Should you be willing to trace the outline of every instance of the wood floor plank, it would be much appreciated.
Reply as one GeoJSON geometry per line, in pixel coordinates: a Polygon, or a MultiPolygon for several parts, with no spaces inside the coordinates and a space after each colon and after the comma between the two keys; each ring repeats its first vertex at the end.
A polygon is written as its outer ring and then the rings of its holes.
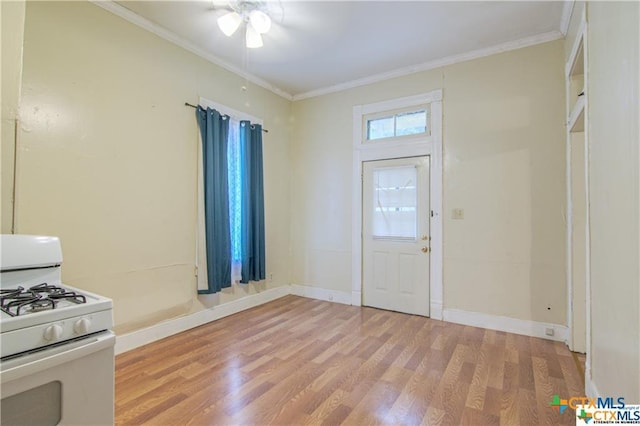
{"type": "Polygon", "coordinates": [[[505,363],[503,386],[503,391],[500,396],[500,425],[514,425],[518,424],[518,405],[519,379],[519,370],[518,365],[510,362],[505,363]]]}
{"type": "Polygon", "coordinates": [[[532,361],[534,374],[536,400],[540,424],[551,425],[562,424],[562,419],[560,415],[553,410],[549,410],[549,403],[552,399],[554,394],[554,387],[552,383],[553,378],[549,374],[549,370],[546,358],[532,357],[532,361]]]}
{"type": "Polygon", "coordinates": [[[390,409],[397,399],[400,393],[397,387],[386,381],[381,380],[376,382],[353,409],[345,419],[344,422],[348,424],[357,424],[361,425],[370,423],[381,424],[391,423],[389,419],[386,417],[390,409]]]}
{"type": "Polygon", "coordinates": [[[268,425],[350,425],[373,424],[484,425],[571,424],[572,416],[559,414],[548,406],[553,395],[581,395],[584,389],[581,365],[585,357],[576,357],[561,343],[364,307],[349,306],[292,296],[287,296],[274,301],[138,348],[116,357],[116,425],[268,425]]]}
{"type": "Polygon", "coordinates": [[[582,395],[584,388],[584,378],[579,374],[583,374],[581,370],[579,372],[572,357],[559,355],[559,361],[563,374],[564,382],[567,388],[567,395],[582,395]]]}
{"type": "MultiPolygon", "coordinates": [[[[314,425],[321,424],[329,418],[336,409],[341,406],[346,407],[342,404],[349,394],[341,389],[337,389],[327,396],[308,413],[307,418],[306,424],[314,425]]],[[[344,417],[346,417],[351,410],[349,407],[344,417]]]]}
{"type": "Polygon", "coordinates": [[[352,409],[344,405],[339,405],[326,417],[323,420],[321,424],[324,426],[331,426],[340,424],[344,423],[346,418],[352,409]]]}
{"type": "Polygon", "coordinates": [[[518,420],[517,424],[523,426],[538,426],[542,424],[539,419],[539,415],[535,391],[523,388],[519,389],[517,398],[518,404],[518,420]]]}
{"type": "Polygon", "coordinates": [[[486,413],[486,412],[479,410],[473,408],[465,407],[460,421],[460,425],[469,426],[476,426],[480,425],[485,426],[490,426],[499,425],[500,420],[498,416],[486,413]]]}
{"type": "Polygon", "coordinates": [[[467,397],[466,402],[466,407],[478,410],[482,410],[484,403],[484,399],[488,381],[489,380],[490,356],[490,345],[482,345],[478,353],[478,359],[467,397]]]}
{"type": "Polygon", "coordinates": [[[489,362],[489,369],[487,385],[488,386],[498,389],[502,389],[504,374],[504,368],[506,356],[506,352],[503,345],[504,341],[500,342],[499,335],[496,339],[497,343],[491,346],[489,362]]]}
{"type": "Polygon", "coordinates": [[[483,409],[482,411],[488,414],[495,416],[499,419],[500,418],[502,399],[501,401],[501,396],[503,392],[502,389],[498,389],[490,386],[488,386],[485,392],[485,397],[483,409]]]}

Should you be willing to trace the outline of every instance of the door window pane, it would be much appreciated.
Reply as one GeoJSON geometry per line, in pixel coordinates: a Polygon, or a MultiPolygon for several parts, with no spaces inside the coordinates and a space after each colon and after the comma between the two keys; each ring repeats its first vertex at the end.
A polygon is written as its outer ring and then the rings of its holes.
{"type": "Polygon", "coordinates": [[[394,167],[378,168],[373,170],[373,199],[372,232],[373,238],[384,239],[416,240],[417,196],[417,169],[413,166],[404,166],[402,167],[394,167]]]}

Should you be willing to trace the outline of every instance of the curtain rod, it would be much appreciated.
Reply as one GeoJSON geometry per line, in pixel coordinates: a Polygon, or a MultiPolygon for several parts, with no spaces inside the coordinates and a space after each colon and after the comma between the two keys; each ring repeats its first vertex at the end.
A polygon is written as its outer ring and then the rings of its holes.
{"type": "MultiPolygon", "coordinates": [[[[195,108],[199,107],[198,106],[190,104],[187,102],[186,101],[184,105],[195,109],[195,108]]],[[[263,132],[267,133],[269,132],[268,130],[263,128],[262,130],[263,132]]]]}

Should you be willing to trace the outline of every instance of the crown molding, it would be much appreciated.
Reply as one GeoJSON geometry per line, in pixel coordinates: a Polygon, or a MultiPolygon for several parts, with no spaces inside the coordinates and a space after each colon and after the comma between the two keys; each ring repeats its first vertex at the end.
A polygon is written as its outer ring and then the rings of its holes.
{"type": "Polygon", "coordinates": [[[563,7],[560,25],[560,31],[564,37],[566,36],[570,22],[571,17],[575,4],[575,0],[563,0],[563,7]]]}
{"type": "Polygon", "coordinates": [[[347,82],[294,95],[287,92],[258,77],[243,70],[217,57],[170,31],[148,20],[111,0],[88,0],[93,4],[114,14],[141,28],[146,30],[182,48],[263,88],[287,100],[296,101],[310,98],[379,82],[466,61],[535,45],[559,39],[565,36],[568,27],[575,0],[565,0],[561,22],[561,31],[553,31],[500,44],[490,47],[447,57],[424,63],[394,70],[347,82]]]}
{"type": "Polygon", "coordinates": [[[111,0],[88,0],[93,4],[106,10],[128,21],[133,24],[154,34],[190,52],[247,80],[287,100],[293,100],[293,96],[279,88],[258,77],[243,70],[223,60],[200,48],[172,32],[154,23],[111,0]]]}
{"type": "Polygon", "coordinates": [[[485,48],[443,58],[421,64],[398,69],[351,81],[299,94],[293,95],[293,101],[301,100],[371,84],[416,73],[471,60],[489,56],[496,54],[531,46],[563,38],[563,34],[558,30],[549,32],[504,43],[485,48]]]}

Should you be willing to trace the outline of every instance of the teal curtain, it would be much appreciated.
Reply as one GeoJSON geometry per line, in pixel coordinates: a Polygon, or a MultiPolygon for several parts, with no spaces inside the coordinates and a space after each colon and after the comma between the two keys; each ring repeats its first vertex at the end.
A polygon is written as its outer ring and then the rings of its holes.
{"type": "Polygon", "coordinates": [[[208,290],[199,290],[199,293],[209,294],[219,292],[222,288],[231,287],[231,246],[228,189],[227,144],[229,128],[229,119],[213,109],[197,106],[196,115],[202,140],[205,215],[206,253],[207,260],[208,290]]]}
{"type": "Polygon", "coordinates": [[[262,126],[257,124],[252,125],[249,121],[241,121],[239,131],[241,171],[241,210],[242,214],[241,229],[241,282],[257,281],[266,279],[265,242],[264,201],[262,134],[262,126]]]}

